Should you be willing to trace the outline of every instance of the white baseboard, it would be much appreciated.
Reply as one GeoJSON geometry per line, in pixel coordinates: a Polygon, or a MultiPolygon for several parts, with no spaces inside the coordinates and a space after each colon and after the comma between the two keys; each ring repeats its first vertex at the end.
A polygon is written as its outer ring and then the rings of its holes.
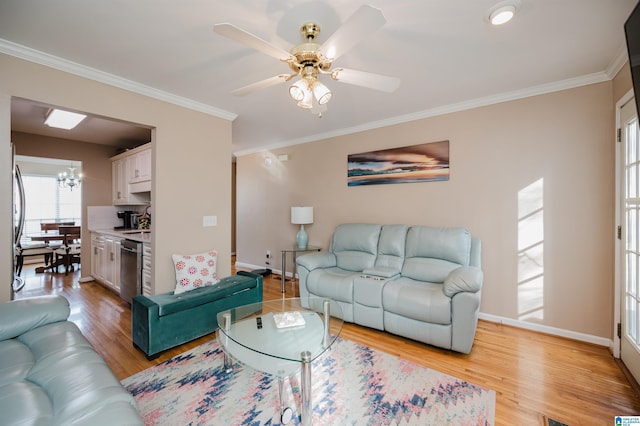
{"type": "Polygon", "coordinates": [[[79,280],[80,283],[89,282],[96,280],[91,276],[87,276],[85,277],[81,277],[79,280]]]}
{"type": "Polygon", "coordinates": [[[482,313],[479,313],[479,318],[486,321],[502,324],[537,332],[562,337],[594,344],[611,348],[613,347],[613,343],[611,339],[601,337],[572,331],[534,323],[527,322],[499,316],[482,313]]]}
{"type": "MultiPolygon", "coordinates": [[[[253,270],[260,269],[267,269],[266,265],[257,265],[240,262],[236,262],[235,265],[236,268],[243,269],[253,270]]],[[[281,270],[272,268],[268,268],[272,270],[272,272],[277,274],[281,274],[282,272],[281,270]]],[[[287,272],[285,276],[290,278],[292,276],[292,272],[287,272]]]]}

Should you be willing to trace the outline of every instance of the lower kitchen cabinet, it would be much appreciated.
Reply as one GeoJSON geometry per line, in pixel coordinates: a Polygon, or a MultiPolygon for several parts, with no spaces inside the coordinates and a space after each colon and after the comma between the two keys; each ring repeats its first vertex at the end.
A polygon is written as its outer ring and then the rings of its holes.
{"type": "Polygon", "coordinates": [[[115,291],[120,292],[120,269],[121,253],[120,251],[122,239],[114,236],[97,233],[92,233],[91,243],[92,247],[91,274],[93,278],[115,291]]]}

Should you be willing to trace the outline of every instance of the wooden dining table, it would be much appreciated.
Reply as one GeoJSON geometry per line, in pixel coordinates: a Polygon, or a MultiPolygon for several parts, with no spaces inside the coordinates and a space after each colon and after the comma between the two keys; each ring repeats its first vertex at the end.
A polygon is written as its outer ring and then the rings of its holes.
{"type": "MultiPolygon", "coordinates": [[[[46,242],[47,244],[53,241],[62,241],[64,245],[64,243],[66,238],[68,243],[81,238],[81,232],[76,232],[72,233],[64,232],[64,226],[61,226],[62,232],[58,231],[48,232],[42,232],[28,235],[31,241],[46,242]]],[[[51,265],[36,268],[36,273],[41,273],[50,268],[53,270],[54,263],[52,258],[51,265]]]]}
{"type": "MultiPolygon", "coordinates": [[[[65,238],[65,234],[60,234],[57,232],[50,233],[43,233],[28,235],[29,238],[33,241],[47,242],[56,241],[64,241],[65,238]]],[[[80,235],[71,235],[67,234],[68,237],[73,238],[80,238],[80,235]]]]}
{"type": "Polygon", "coordinates": [[[56,241],[64,241],[65,237],[70,240],[81,239],[81,232],[79,227],[73,226],[75,228],[75,232],[65,232],[66,228],[71,228],[71,226],[60,225],[57,231],[50,232],[46,231],[38,233],[30,234],[27,236],[33,241],[47,242],[56,241]]]}

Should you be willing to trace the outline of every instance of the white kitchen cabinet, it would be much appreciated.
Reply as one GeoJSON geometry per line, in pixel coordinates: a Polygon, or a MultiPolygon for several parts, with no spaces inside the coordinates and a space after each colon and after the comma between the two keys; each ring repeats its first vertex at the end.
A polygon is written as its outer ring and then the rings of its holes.
{"type": "Polygon", "coordinates": [[[93,278],[116,292],[120,291],[120,267],[121,255],[120,251],[122,239],[117,237],[99,233],[92,233],[91,246],[92,244],[91,274],[93,278]]]}
{"type": "Polygon", "coordinates": [[[151,148],[149,147],[130,156],[128,165],[129,169],[129,183],[135,183],[150,181],[151,179],[151,148]]]}
{"type": "Polygon", "coordinates": [[[129,192],[128,188],[129,182],[129,175],[128,158],[124,157],[117,160],[112,161],[112,182],[113,204],[116,205],[129,204],[129,192]]]}
{"type": "Polygon", "coordinates": [[[103,267],[103,282],[117,292],[120,290],[120,263],[121,255],[120,251],[121,243],[121,239],[110,236],[104,236],[104,247],[102,269],[103,267]]]}
{"type": "Polygon", "coordinates": [[[142,294],[147,296],[152,294],[151,269],[151,243],[143,243],[143,255],[142,262],[143,260],[142,279],[142,294]]]}
{"type": "Polygon", "coordinates": [[[91,232],[91,274],[94,279],[98,281],[103,281],[103,269],[102,265],[104,257],[104,239],[102,235],[97,233],[91,232]]]}
{"type": "Polygon", "coordinates": [[[151,145],[150,143],[110,158],[112,161],[112,197],[114,205],[146,205],[150,203],[151,180],[151,145]]]}

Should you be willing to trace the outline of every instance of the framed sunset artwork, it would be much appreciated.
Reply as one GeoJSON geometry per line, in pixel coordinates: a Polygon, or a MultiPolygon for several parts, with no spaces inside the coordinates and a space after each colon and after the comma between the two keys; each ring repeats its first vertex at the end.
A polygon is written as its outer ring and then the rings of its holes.
{"type": "Polygon", "coordinates": [[[449,140],[408,146],[348,155],[348,186],[424,182],[449,180],[449,140]]]}

